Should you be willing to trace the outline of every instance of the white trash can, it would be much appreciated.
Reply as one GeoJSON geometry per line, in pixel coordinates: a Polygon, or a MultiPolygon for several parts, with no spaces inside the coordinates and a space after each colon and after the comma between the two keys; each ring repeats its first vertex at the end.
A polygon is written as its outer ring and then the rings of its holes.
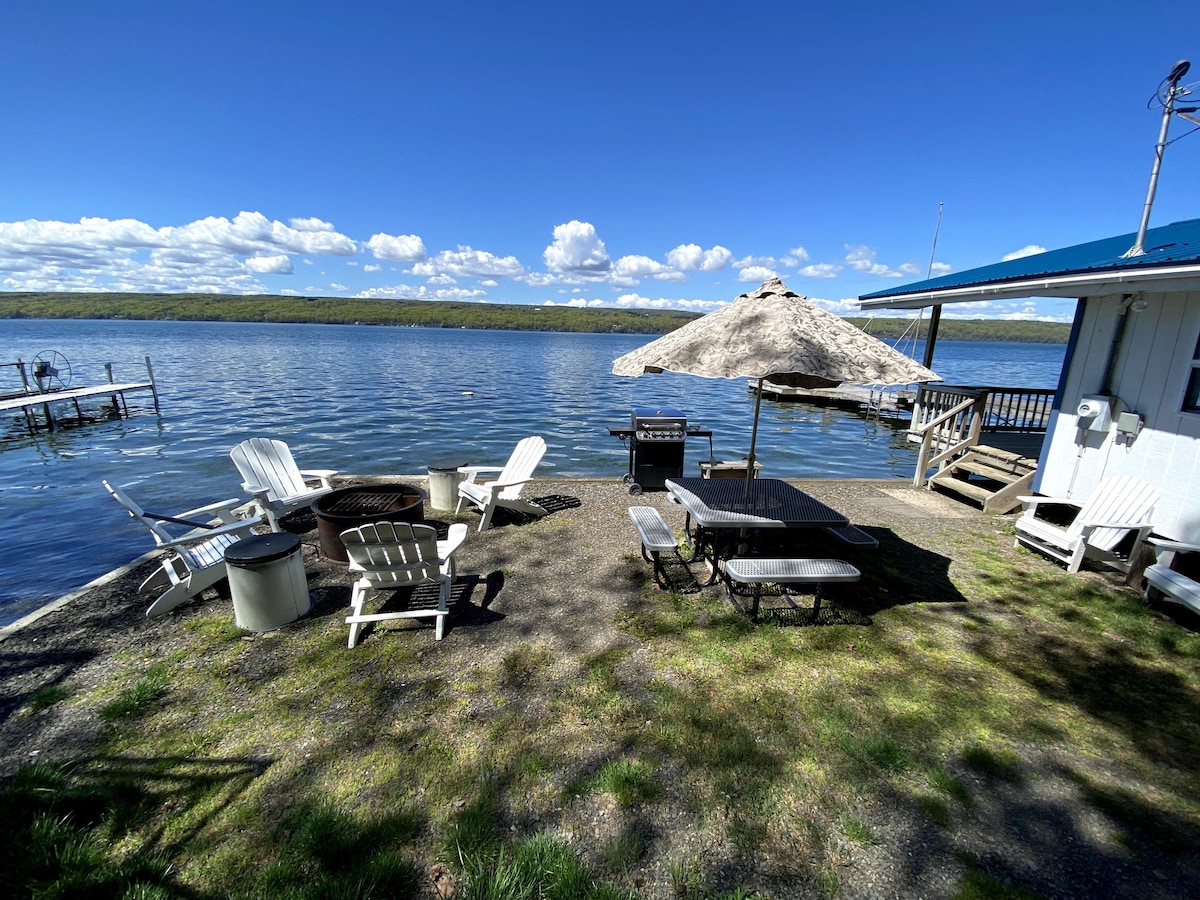
{"type": "Polygon", "coordinates": [[[452,511],[457,507],[459,485],[466,479],[466,475],[457,470],[469,463],[465,458],[445,457],[431,462],[428,467],[429,481],[429,498],[431,508],[442,511],[452,511]]]}
{"type": "Polygon", "coordinates": [[[245,630],[256,632],[270,631],[296,620],[307,613],[311,607],[299,536],[291,533],[274,533],[244,538],[227,547],[224,554],[236,625],[245,630]]]}

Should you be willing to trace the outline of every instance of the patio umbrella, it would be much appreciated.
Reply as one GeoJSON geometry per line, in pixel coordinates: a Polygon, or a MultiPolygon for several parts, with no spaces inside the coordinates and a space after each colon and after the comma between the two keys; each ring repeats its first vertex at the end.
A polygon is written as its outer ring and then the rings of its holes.
{"type": "Polygon", "coordinates": [[[729,304],[614,360],[612,374],[631,376],[669,371],[711,378],[752,378],[758,380],[747,469],[747,494],[753,477],[757,434],[763,382],[767,380],[784,386],[808,388],[832,387],[844,382],[877,385],[893,385],[942,380],[938,375],[874,337],[786,288],[780,279],[774,278],[729,304]]]}

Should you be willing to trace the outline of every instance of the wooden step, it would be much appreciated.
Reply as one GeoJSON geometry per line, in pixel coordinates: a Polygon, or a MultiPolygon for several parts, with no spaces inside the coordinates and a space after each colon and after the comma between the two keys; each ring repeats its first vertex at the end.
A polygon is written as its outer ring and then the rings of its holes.
{"type": "Polygon", "coordinates": [[[966,474],[974,475],[988,480],[1007,484],[1020,478],[1025,473],[1015,473],[1007,469],[998,468],[989,464],[986,460],[975,458],[966,457],[949,465],[943,472],[952,472],[958,477],[966,477],[966,474]]]}
{"type": "Polygon", "coordinates": [[[965,480],[949,478],[940,480],[937,476],[929,481],[930,487],[959,494],[982,505],[991,498],[994,492],[987,488],[965,480]]]}
{"type": "Polygon", "coordinates": [[[978,445],[950,463],[928,480],[928,488],[958,495],[981,506],[984,512],[991,514],[1005,514],[1020,507],[1019,497],[1029,492],[1037,465],[1037,460],[1018,453],[984,445],[978,445]]]}

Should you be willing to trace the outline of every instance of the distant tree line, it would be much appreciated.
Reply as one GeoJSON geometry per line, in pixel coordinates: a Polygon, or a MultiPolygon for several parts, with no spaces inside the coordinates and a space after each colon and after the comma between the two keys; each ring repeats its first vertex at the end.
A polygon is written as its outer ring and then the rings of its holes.
{"type": "MultiPolygon", "coordinates": [[[[696,318],[698,314],[678,311],[590,308],[430,301],[252,295],[79,293],[0,293],[0,318],[69,319],[105,320],[112,319],[375,325],[561,332],[653,334],[667,333],[696,318]]],[[[939,329],[939,340],[1066,343],[1070,324],[1003,320],[969,320],[942,318],[939,329]]],[[[872,317],[847,320],[885,341],[913,337],[914,320],[872,317]]]]}

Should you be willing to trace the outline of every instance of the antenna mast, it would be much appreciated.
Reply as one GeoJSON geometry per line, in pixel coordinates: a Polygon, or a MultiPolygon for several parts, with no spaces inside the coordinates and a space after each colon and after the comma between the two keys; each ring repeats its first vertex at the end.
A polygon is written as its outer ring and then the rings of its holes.
{"type": "Polygon", "coordinates": [[[1176,97],[1190,93],[1186,87],[1180,87],[1179,82],[1190,69],[1190,63],[1187,59],[1177,62],[1152,99],[1158,98],[1164,108],[1151,176],[1140,225],[1135,244],[1122,256],[1126,258],[1144,255],[1144,241],[1156,192],[1158,178],[1166,145],[1170,120],[1173,113],[1188,114],[1196,112],[1195,108],[1175,110],[1176,97]]]}

